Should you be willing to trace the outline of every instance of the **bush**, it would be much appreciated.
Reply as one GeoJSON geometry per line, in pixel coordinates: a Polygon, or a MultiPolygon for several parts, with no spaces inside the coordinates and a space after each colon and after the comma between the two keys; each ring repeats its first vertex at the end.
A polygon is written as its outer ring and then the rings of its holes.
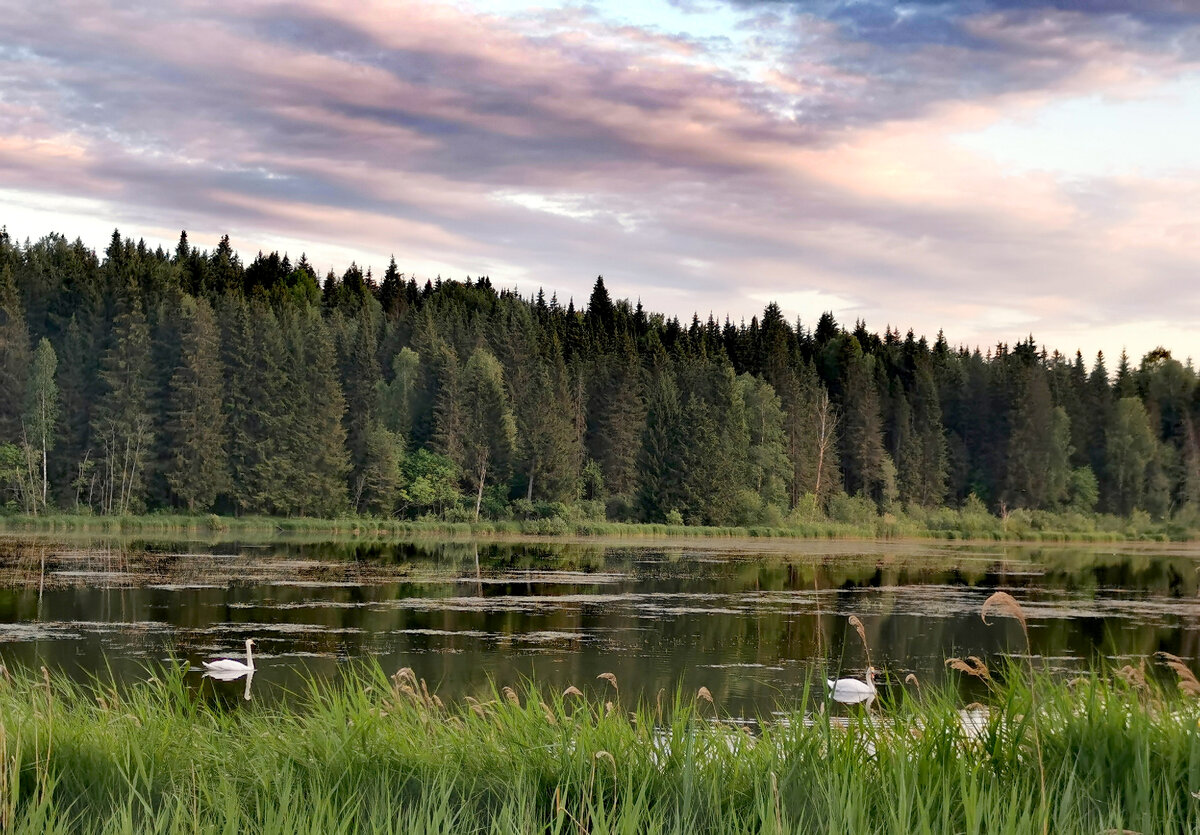
{"type": "Polygon", "coordinates": [[[843,493],[838,493],[831,498],[829,506],[829,517],[837,522],[861,526],[869,526],[873,531],[876,520],[880,517],[873,501],[863,495],[849,496],[843,493]]]}
{"type": "Polygon", "coordinates": [[[666,524],[674,526],[682,526],[685,524],[684,519],[679,510],[675,509],[671,509],[665,516],[665,520],[666,524]]]}

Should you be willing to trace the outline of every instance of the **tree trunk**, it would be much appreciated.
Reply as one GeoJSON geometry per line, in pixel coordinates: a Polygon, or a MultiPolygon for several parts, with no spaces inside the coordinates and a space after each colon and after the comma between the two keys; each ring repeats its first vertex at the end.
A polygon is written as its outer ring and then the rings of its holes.
{"type": "Polygon", "coordinates": [[[486,477],[487,465],[485,462],[480,468],[479,472],[477,498],[475,509],[475,522],[478,522],[480,513],[482,499],[482,495],[486,477]]]}

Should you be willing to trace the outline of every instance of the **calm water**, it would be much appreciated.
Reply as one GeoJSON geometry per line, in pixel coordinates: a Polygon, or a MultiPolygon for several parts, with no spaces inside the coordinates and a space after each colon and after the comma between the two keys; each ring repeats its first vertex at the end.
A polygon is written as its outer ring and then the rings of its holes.
{"type": "MultiPolygon", "coordinates": [[[[119,678],[143,677],[145,663],[176,659],[193,665],[216,655],[240,656],[246,636],[257,640],[254,698],[269,701],[299,687],[304,676],[332,677],[359,659],[376,659],[389,671],[409,665],[446,699],[484,692],[488,681],[517,685],[527,677],[560,690],[571,684],[599,693],[598,673],[616,673],[624,697],[708,686],[724,711],[758,714],[795,699],[805,680],[830,668],[858,675],[867,660],[847,617],[856,614],[865,624],[873,662],[896,687],[910,671],[927,681],[945,676],[945,657],[972,654],[989,658],[1025,652],[1020,628],[1004,617],[985,627],[978,615],[981,602],[998,588],[1019,598],[1029,614],[1033,652],[1052,668],[1067,670],[1097,657],[1137,659],[1161,649],[1191,658],[1200,654],[1200,550],[1194,546],[954,547],[925,544],[721,542],[616,545],[304,542],[226,542],[76,539],[0,536],[0,663],[50,666],[83,677],[111,669],[119,678]]],[[[197,688],[233,703],[241,698],[244,683],[202,681],[198,669],[191,674],[197,688]]]]}

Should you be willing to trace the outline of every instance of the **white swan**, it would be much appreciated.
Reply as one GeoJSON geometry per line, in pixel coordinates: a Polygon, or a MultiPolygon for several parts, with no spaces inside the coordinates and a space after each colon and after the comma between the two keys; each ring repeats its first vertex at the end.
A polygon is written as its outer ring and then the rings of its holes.
{"type": "Polygon", "coordinates": [[[831,679],[827,680],[827,684],[831,691],[831,696],[834,701],[845,704],[856,704],[865,702],[868,710],[876,697],[877,693],[874,681],[875,671],[873,667],[868,667],[866,673],[866,680],[862,681],[852,678],[841,678],[835,681],[831,679]]]}
{"type": "Polygon", "coordinates": [[[255,670],[252,655],[251,648],[255,643],[253,639],[248,638],[245,643],[246,647],[246,663],[230,659],[222,659],[202,662],[205,669],[208,673],[227,674],[240,674],[251,673],[255,670]]]}

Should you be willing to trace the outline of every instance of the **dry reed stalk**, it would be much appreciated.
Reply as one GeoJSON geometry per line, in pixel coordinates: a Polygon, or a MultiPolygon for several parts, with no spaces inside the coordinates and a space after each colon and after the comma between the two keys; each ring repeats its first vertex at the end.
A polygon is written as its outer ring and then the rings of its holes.
{"type": "Polygon", "coordinates": [[[556,813],[566,815],[575,825],[579,833],[584,834],[586,830],[582,823],[567,809],[561,798],[560,789],[556,787],[554,793],[554,801],[556,813]]]}
{"type": "Polygon", "coordinates": [[[616,676],[610,672],[606,672],[597,676],[597,680],[603,680],[609,683],[613,688],[615,692],[619,695],[619,689],[616,676]]]}
{"type": "Polygon", "coordinates": [[[980,679],[987,682],[991,681],[990,673],[985,663],[978,656],[969,656],[965,659],[955,657],[946,660],[946,665],[956,670],[980,679]]]}
{"type": "Polygon", "coordinates": [[[781,802],[777,775],[774,771],[770,771],[770,777],[773,805],[775,815],[776,831],[780,833],[784,832],[783,828],[781,802]]]}
{"type": "Polygon", "coordinates": [[[515,691],[509,686],[502,687],[502,693],[506,700],[515,706],[520,707],[520,701],[515,691]]]}
{"type": "Polygon", "coordinates": [[[871,667],[870,652],[864,625],[857,616],[851,615],[848,619],[849,624],[855,628],[862,643],[869,667],[871,667]]]}
{"type": "Polygon", "coordinates": [[[562,696],[564,699],[570,696],[576,696],[582,698],[584,694],[577,688],[573,684],[564,690],[562,696]]]}
{"type": "Polygon", "coordinates": [[[1200,682],[1181,658],[1170,653],[1160,651],[1155,653],[1155,657],[1159,662],[1173,670],[1179,679],[1177,687],[1184,693],[1194,696],[1200,695],[1200,682]]]}
{"type": "Polygon", "coordinates": [[[986,600],[981,608],[981,618],[985,625],[991,625],[987,619],[989,612],[994,611],[1015,618],[1021,626],[1028,646],[1028,627],[1026,617],[1020,604],[1008,593],[1001,591],[996,591],[986,600]]]}
{"type": "MultiPolygon", "coordinates": [[[[981,619],[986,625],[990,625],[987,619],[989,612],[993,611],[1015,618],[1021,626],[1026,645],[1026,656],[1028,660],[1031,713],[1036,717],[1037,712],[1035,678],[1033,666],[1032,650],[1026,616],[1018,601],[1006,592],[997,591],[987,598],[980,610],[981,619]]],[[[1039,771],[1039,782],[1043,829],[1043,835],[1049,835],[1049,808],[1047,802],[1044,760],[1036,718],[1031,723],[1039,771]]]]}
{"type": "Polygon", "coordinates": [[[558,723],[553,711],[547,703],[543,702],[539,702],[548,723],[553,726],[557,726],[558,723]]]}
{"type": "Polygon", "coordinates": [[[1115,677],[1124,681],[1139,689],[1147,689],[1148,687],[1144,672],[1144,666],[1145,662],[1143,658],[1141,668],[1136,668],[1128,664],[1125,665],[1115,672],[1115,677]]]}
{"type": "Polygon", "coordinates": [[[715,707],[715,703],[711,693],[706,686],[701,686],[697,692],[696,697],[698,701],[706,701],[715,707]]]}

